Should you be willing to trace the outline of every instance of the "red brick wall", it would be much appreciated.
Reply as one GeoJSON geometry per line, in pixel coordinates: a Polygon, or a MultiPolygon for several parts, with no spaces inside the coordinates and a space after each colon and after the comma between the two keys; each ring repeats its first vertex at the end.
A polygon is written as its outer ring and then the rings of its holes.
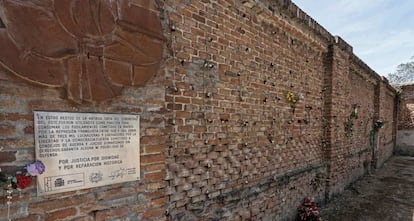
{"type": "MultiPolygon", "coordinates": [[[[165,149],[167,137],[164,131],[164,88],[162,87],[163,71],[159,72],[156,78],[152,79],[145,87],[137,88],[128,88],[124,90],[123,95],[110,102],[98,104],[88,104],[76,105],[66,100],[62,90],[48,89],[23,82],[4,69],[0,69],[0,86],[1,108],[0,121],[1,133],[0,146],[4,148],[0,153],[1,165],[3,172],[12,172],[30,162],[34,159],[33,111],[38,110],[68,111],[73,112],[132,113],[141,115],[141,181],[131,182],[121,184],[41,197],[36,196],[34,186],[29,189],[23,191],[24,197],[20,200],[18,196],[14,197],[11,213],[13,220],[56,220],[60,218],[79,218],[75,220],[104,220],[109,217],[113,218],[128,217],[133,220],[137,217],[148,220],[160,220],[164,219],[165,204],[167,199],[166,195],[165,168],[165,149]]],[[[0,209],[0,217],[7,217],[7,211],[3,205],[0,209]]]]}
{"type": "MultiPolygon", "coordinates": [[[[0,155],[0,167],[11,172],[34,159],[33,123],[32,110],[125,113],[141,114],[141,158],[142,180],[138,181],[44,197],[36,197],[34,188],[28,189],[23,198],[12,204],[12,216],[21,220],[103,220],[107,219],[154,220],[196,220],[200,219],[235,220],[280,220],[294,216],[297,207],[305,196],[316,197],[319,203],[327,200],[372,167],[380,166],[392,153],[394,100],[395,91],[374,72],[354,55],[350,46],[339,38],[334,37],[290,2],[225,0],[213,1],[182,1],[168,0],[160,3],[162,21],[166,41],[161,69],[144,87],[127,87],[118,98],[105,102],[77,104],[68,101],[64,90],[30,85],[2,68],[0,72],[1,87],[0,146],[5,148],[0,155]],[[352,119],[353,133],[347,136],[344,126],[353,110],[354,103],[358,108],[358,119],[352,119]],[[375,119],[384,119],[388,122],[378,133],[374,144],[370,141],[375,119]],[[286,97],[289,91],[300,95],[300,100],[296,103],[294,112],[286,97]]],[[[0,207],[0,214],[4,217],[6,207],[0,207]]]]}
{"type": "Polygon", "coordinates": [[[292,4],[281,5],[262,2],[245,1],[243,5],[238,1],[202,2],[182,4],[172,1],[167,3],[170,25],[174,27],[170,37],[176,62],[169,65],[169,77],[172,81],[166,95],[171,143],[169,148],[168,165],[169,198],[168,213],[170,218],[189,220],[200,218],[210,218],[236,220],[249,218],[257,220],[273,217],[281,218],[292,216],[296,207],[306,195],[327,200],[331,195],[342,192],[343,188],[369,170],[380,165],[393,152],[393,145],[388,145],[388,139],[392,137],[393,97],[396,91],[386,86],[380,77],[354,55],[350,46],[339,38],[335,38],[310,21],[292,4]],[[373,124],[380,114],[391,122],[390,126],[382,129],[379,136],[383,140],[370,142],[374,135],[373,124]],[[353,110],[354,103],[358,108],[358,119],[352,119],[353,129],[352,135],[346,136],[344,126],[353,110]],[[303,98],[297,103],[294,115],[286,98],[288,91],[302,94],[303,98]],[[308,116],[305,106],[313,106],[308,116]],[[303,21],[311,26],[304,27],[303,21]],[[380,113],[379,108],[387,109],[380,113]]]}
{"type": "Polygon", "coordinates": [[[328,137],[330,136],[330,148],[327,152],[329,163],[329,168],[330,179],[328,185],[328,195],[334,194],[342,192],[343,188],[351,182],[372,168],[380,167],[392,154],[394,149],[395,134],[394,111],[394,100],[396,92],[387,82],[380,77],[358,58],[348,52],[352,49],[338,37],[337,43],[339,47],[333,47],[332,78],[332,105],[327,116],[330,121],[328,137]],[[373,129],[375,120],[382,120],[387,122],[384,127],[378,130],[373,129]],[[352,132],[344,133],[346,122],[352,122],[352,132]],[[350,117],[355,107],[357,107],[357,117],[350,117]]]}
{"type": "Polygon", "coordinates": [[[400,95],[399,102],[398,123],[398,130],[413,130],[414,128],[414,84],[406,84],[408,85],[404,85],[400,86],[401,93],[400,95]]]}
{"type": "MultiPolygon", "coordinates": [[[[86,221],[91,220],[125,219],[135,220],[165,220],[165,205],[167,201],[165,175],[165,155],[167,136],[165,132],[164,113],[165,92],[164,85],[164,70],[159,71],[156,76],[147,83],[145,87],[131,87],[124,89],[123,94],[111,101],[98,103],[92,103],[76,104],[67,100],[63,89],[46,88],[28,83],[16,77],[7,70],[0,68],[0,145],[3,149],[0,153],[0,166],[3,172],[13,172],[34,160],[33,111],[38,110],[80,112],[120,113],[137,114],[141,115],[141,180],[109,186],[38,197],[34,185],[23,191],[23,199],[15,195],[11,207],[11,217],[15,220],[80,220],[86,221]]],[[[0,212],[0,221],[7,216],[7,208],[1,199],[0,212]]]]}
{"type": "MultiPolygon", "coordinates": [[[[371,154],[369,138],[372,127],[373,116],[375,111],[374,106],[375,89],[377,82],[370,74],[366,67],[360,64],[358,59],[342,50],[342,54],[335,54],[334,59],[338,61],[333,64],[335,69],[332,73],[332,87],[334,88],[332,92],[333,101],[330,121],[331,135],[331,145],[332,151],[328,151],[330,167],[330,178],[331,194],[342,191],[342,188],[354,180],[365,172],[370,164],[371,154]],[[346,132],[344,123],[352,123],[352,127],[346,132]],[[356,107],[357,109],[357,117],[350,117],[356,107]]],[[[335,47],[333,49],[339,51],[339,48],[335,47]]]]}
{"type": "Polygon", "coordinates": [[[407,155],[414,156],[414,84],[410,83],[412,84],[407,84],[398,86],[400,90],[399,98],[398,103],[398,121],[397,126],[398,124],[397,139],[397,148],[396,153],[403,155],[407,155]]]}
{"type": "Polygon", "coordinates": [[[323,155],[320,143],[322,136],[322,110],[323,60],[326,49],[315,43],[313,38],[308,37],[297,31],[288,33],[288,24],[275,18],[267,19],[255,16],[251,8],[224,1],[219,3],[197,3],[177,5],[172,4],[176,10],[170,10],[171,24],[177,28],[171,34],[171,40],[176,51],[177,61],[169,77],[175,79],[170,86],[166,97],[168,111],[172,111],[169,119],[172,141],[168,163],[169,199],[170,216],[174,219],[185,217],[190,220],[203,214],[216,218],[226,217],[230,220],[242,218],[262,219],[270,215],[283,216],[281,212],[286,212],[285,208],[294,208],[307,193],[315,196],[323,195],[324,187],[321,183],[309,185],[318,173],[323,173],[323,155]],[[286,99],[286,94],[290,91],[302,94],[304,98],[298,102],[294,115],[286,99]],[[291,177],[286,173],[305,169],[304,173],[299,173],[291,177]],[[305,106],[313,106],[308,116],[305,111],[305,106]]]}
{"type": "Polygon", "coordinates": [[[392,89],[390,85],[383,81],[380,86],[379,109],[379,120],[383,120],[385,123],[382,128],[378,132],[378,145],[377,166],[381,166],[384,162],[386,160],[393,154],[396,140],[396,129],[397,119],[395,119],[397,108],[395,104],[395,100],[396,95],[393,88],[392,89]],[[392,104],[394,104],[394,107],[391,107],[392,104]]]}

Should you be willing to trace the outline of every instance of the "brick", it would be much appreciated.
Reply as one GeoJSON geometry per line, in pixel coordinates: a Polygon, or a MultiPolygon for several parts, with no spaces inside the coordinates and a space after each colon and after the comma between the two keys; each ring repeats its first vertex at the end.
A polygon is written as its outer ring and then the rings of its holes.
{"type": "Polygon", "coordinates": [[[17,121],[22,120],[33,121],[33,116],[32,114],[28,114],[12,113],[2,113],[0,116],[0,121],[17,121]]]}
{"type": "Polygon", "coordinates": [[[148,205],[152,208],[160,207],[164,207],[166,205],[167,201],[167,197],[165,197],[161,198],[152,200],[150,204],[148,205]]]}
{"type": "Polygon", "coordinates": [[[16,131],[16,127],[13,125],[0,125],[0,134],[2,134],[4,136],[8,136],[13,135],[16,131]]]}
{"type": "Polygon", "coordinates": [[[192,17],[193,18],[199,22],[204,23],[205,23],[205,18],[199,15],[195,14],[193,14],[192,17]]]}
{"type": "Polygon", "coordinates": [[[164,162],[162,163],[155,164],[151,164],[143,166],[142,165],[142,169],[146,170],[144,171],[149,171],[149,172],[154,171],[165,170],[166,168],[166,164],[165,166],[164,162]]]}
{"type": "Polygon", "coordinates": [[[160,128],[146,128],[143,132],[143,136],[158,136],[162,135],[162,132],[160,128]]]}
{"type": "Polygon", "coordinates": [[[96,195],[96,199],[99,200],[110,201],[110,200],[126,198],[131,195],[129,194],[135,190],[131,187],[127,188],[117,187],[113,187],[113,188],[106,191],[97,193],[96,195]]]}
{"type": "Polygon", "coordinates": [[[129,209],[125,207],[120,207],[122,208],[112,208],[107,210],[99,211],[96,212],[96,220],[105,220],[110,218],[121,217],[125,216],[130,211],[129,209]]]}
{"type": "Polygon", "coordinates": [[[147,190],[152,191],[164,188],[166,186],[167,186],[166,182],[153,182],[155,183],[150,183],[146,185],[147,190]]]}
{"type": "Polygon", "coordinates": [[[157,209],[147,210],[147,211],[143,213],[142,218],[143,219],[145,219],[158,216],[164,216],[165,210],[164,208],[159,208],[157,209]]]}
{"type": "Polygon", "coordinates": [[[0,162],[12,162],[16,160],[16,152],[18,151],[3,151],[1,152],[0,153],[0,162]]]}
{"type": "Polygon", "coordinates": [[[30,213],[41,213],[49,211],[55,211],[63,208],[67,208],[81,205],[89,201],[94,199],[92,195],[79,195],[81,196],[67,197],[67,198],[44,201],[36,202],[37,203],[32,203],[29,205],[29,209],[30,213]]]}
{"type": "Polygon", "coordinates": [[[150,180],[160,180],[164,179],[166,175],[164,171],[163,173],[162,171],[160,172],[146,173],[144,176],[145,179],[150,180]]]}
{"type": "Polygon", "coordinates": [[[195,188],[191,189],[191,190],[187,192],[187,197],[193,197],[201,194],[201,190],[196,188],[195,188]]]}
{"type": "Polygon", "coordinates": [[[152,199],[159,198],[165,196],[166,192],[166,191],[162,189],[160,190],[154,191],[150,191],[146,193],[145,192],[145,197],[148,199],[152,199]]]}
{"type": "Polygon", "coordinates": [[[20,148],[28,148],[33,147],[33,141],[29,139],[25,138],[27,139],[22,138],[22,139],[9,138],[11,139],[0,139],[0,147],[20,148]]]}
{"type": "Polygon", "coordinates": [[[144,151],[145,153],[150,154],[157,153],[161,153],[165,151],[167,147],[164,145],[151,145],[153,146],[148,145],[146,147],[145,145],[144,151]]]}
{"type": "Polygon", "coordinates": [[[64,219],[69,219],[67,218],[75,216],[77,212],[76,208],[67,208],[69,209],[65,209],[50,213],[47,213],[45,217],[45,221],[52,221],[64,219]]]}
{"type": "Polygon", "coordinates": [[[159,162],[163,162],[165,159],[165,158],[164,154],[152,154],[148,155],[142,155],[140,161],[143,164],[150,164],[159,162]]]}
{"type": "Polygon", "coordinates": [[[175,100],[176,103],[182,103],[186,104],[187,103],[191,103],[190,100],[190,98],[186,97],[176,97],[175,100]]]}
{"type": "Polygon", "coordinates": [[[147,137],[142,137],[140,142],[142,145],[149,144],[153,145],[157,144],[161,144],[165,143],[166,139],[166,137],[164,136],[145,136],[147,137]]]}

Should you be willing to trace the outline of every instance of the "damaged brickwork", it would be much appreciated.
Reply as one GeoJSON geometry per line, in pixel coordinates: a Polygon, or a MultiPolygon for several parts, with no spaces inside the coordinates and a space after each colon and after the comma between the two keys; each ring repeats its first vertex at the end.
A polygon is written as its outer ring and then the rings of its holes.
{"type": "MultiPolygon", "coordinates": [[[[141,115],[141,181],[132,182],[42,197],[36,197],[34,187],[24,191],[24,197],[13,202],[11,213],[15,220],[63,220],[68,221],[117,220],[291,220],[305,197],[314,197],[317,203],[322,203],[343,191],[344,187],[372,169],[380,167],[393,153],[396,133],[395,122],[396,110],[394,105],[396,92],[387,81],[372,70],[352,52],[352,47],[339,37],[332,35],[289,0],[254,0],[152,1],[123,0],[118,3],[128,7],[150,8],[150,16],[138,17],[129,14],[131,19],[159,19],[163,37],[155,38],[156,51],[144,47],[144,52],[154,56],[150,63],[159,62],[158,71],[151,68],[137,72],[117,66],[125,75],[118,76],[115,69],[97,71],[100,78],[116,86],[116,93],[108,95],[106,89],[93,90],[94,84],[89,83],[82,88],[91,94],[74,94],[71,88],[79,89],[84,82],[76,81],[77,87],[66,87],[75,84],[63,76],[58,87],[41,84],[29,67],[20,67],[31,80],[22,79],[8,66],[0,69],[0,112],[0,146],[4,148],[0,155],[0,168],[12,172],[34,159],[33,110],[85,112],[130,113],[141,115]],[[374,123],[379,120],[386,122],[382,128],[374,129],[374,123]],[[134,83],[134,73],[142,73],[140,83],[134,83]],[[161,44],[163,48],[161,58],[158,53],[161,44]]],[[[141,46],[119,47],[114,54],[116,64],[139,66],[143,56],[130,60],[130,49],[141,46]]],[[[113,25],[124,28],[121,33],[134,43],[135,35],[149,34],[133,26],[143,24],[131,22],[127,25],[121,22],[113,25]]],[[[0,35],[8,26],[8,20],[0,13],[0,35]]],[[[7,207],[0,205],[0,217],[6,217],[7,207]]],[[[76,56],[83,59],[89,55],[76,52],[76,56]]],[[[114,42],[123,40],[114,32],[114,42]]],[[[92,59],[102,61],[92,53],[92,59]]],[[[34,7],[42,2],[32,1],[34,7]]],[[[117,10],[108,6],[112,14],[117,10]]],[[[21,61],[7,61],[13,64],[21,61]]]]}

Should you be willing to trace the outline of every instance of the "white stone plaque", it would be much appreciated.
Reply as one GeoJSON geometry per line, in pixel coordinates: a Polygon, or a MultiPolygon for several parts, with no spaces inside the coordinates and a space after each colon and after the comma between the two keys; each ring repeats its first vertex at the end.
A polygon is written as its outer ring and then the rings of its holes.
{"type": "Polygon", "coordinates": [[[35,145],[36,149],[36,159],[42,161],[46,168],[45,172],[37,177],[37,189],[38,195],[44,195],[64,192],[130,181],[135,181],[140,179],[140,153],[139,116],[127,114],[81,113],[35,111],[34,116],[35,145]]]}

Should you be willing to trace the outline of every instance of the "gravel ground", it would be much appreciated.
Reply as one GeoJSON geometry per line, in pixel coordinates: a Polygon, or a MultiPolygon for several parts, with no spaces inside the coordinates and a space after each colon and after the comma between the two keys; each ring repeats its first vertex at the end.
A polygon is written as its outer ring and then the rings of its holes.
{"type": "Polygon", "coordinates": [[[384,164],[384,166],[373,174],[365,176],[346,189],[342,195],[333,199],[327,205],[320,209],[320,213],[323,221],[414,221],[414,157],[394,156],[384,164]]]}

